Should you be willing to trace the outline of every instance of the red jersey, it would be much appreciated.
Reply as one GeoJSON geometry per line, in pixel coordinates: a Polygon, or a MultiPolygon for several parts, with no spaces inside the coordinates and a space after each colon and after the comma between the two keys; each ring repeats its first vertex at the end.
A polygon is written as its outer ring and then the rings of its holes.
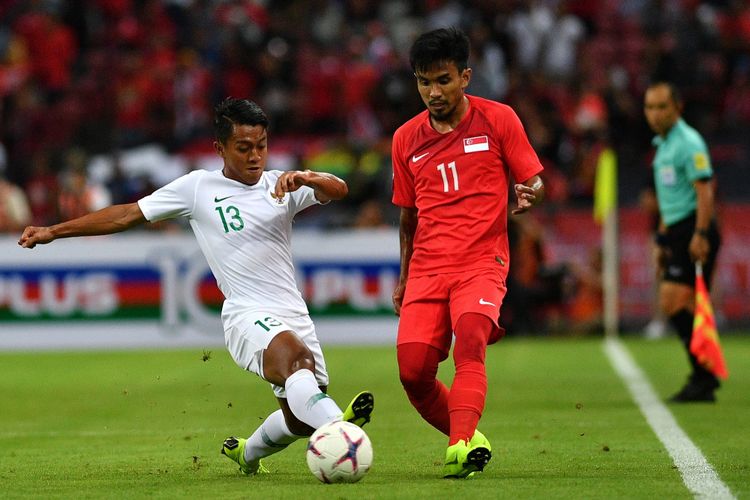
{"type": "Polygon", "coordinates": [[[500,264],[507,272],[509,260],[507,233],[507,210],[510,175],[518,182],[524,182],[542,171],[543,167],[528,140],[519,118],[509,106],[482,98],[467,95],[469,106],[467,113],[453,131],[443,134],[433,130],[427,110],[410,119],[394,133],[392,149],[393,175],[393,203],[398,206],[418,209],[418,222],[414,239],[414,248],[409,267],[409,276],[416,276],[494,267],[500,264]]]}

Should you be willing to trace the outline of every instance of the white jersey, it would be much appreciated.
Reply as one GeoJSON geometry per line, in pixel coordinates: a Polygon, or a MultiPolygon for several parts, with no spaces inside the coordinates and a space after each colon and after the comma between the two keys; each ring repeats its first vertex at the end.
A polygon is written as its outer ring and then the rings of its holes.
{"type": "Polygon", "coordinates": [[[257,184],[250,186],[224,177],[221,171],[197,170],[183,176],[138,201],[139,206],[147,220],[152,222],[182,216],[187,217],[221,291],[225,297],[221,315],[226,330],[242,315],[259,310],[272,311],[281,316],[291,317],[308,314],[307,307],[296,285],[291,249],[291,229],[294,215],[317,202],[312,188],[304,186],[278,200],[270,196],[282,171],[265,171],[257,184]]]}

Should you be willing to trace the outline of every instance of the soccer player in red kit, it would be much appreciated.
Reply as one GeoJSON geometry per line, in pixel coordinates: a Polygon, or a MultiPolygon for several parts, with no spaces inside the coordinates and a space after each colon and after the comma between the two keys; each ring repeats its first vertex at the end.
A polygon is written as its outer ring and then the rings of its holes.
{"type": "Polygon", "coordinates": [[[498,322],[510,260],[507,236],[507,212],[509,184],[513,178],[517,205],[512,214],[521,214],[542,200],[545,190],[539,174],[543,169],[515,112],[507,105],[465,94],[472,73],[468,66],[469,40],[458,28],[432,30],[420,36],[411,47],[410,60],[426,110],[406,122],[394,133],[392,149],[393,173],[393,203],[400,207],[400,280],[392,296],[396,313],[400,316],[397,343],[400,380],[412,404],[426,421],[449,437],[443,474],[447,478],[464,478],[482,470],[492,456],[490,442],[476,428],[485,404],[487,385],[485,366],[486,347],[504,334],[498,322]],[[454,338],[455,377],[450,389],[436,378],[438,364],[447,358],[454,338]]]}

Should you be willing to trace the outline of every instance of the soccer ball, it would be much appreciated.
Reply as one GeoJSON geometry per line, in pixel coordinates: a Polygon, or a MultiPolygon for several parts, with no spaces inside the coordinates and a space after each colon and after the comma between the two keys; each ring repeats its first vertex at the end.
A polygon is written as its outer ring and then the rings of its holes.
{"type": "Polygon", "coordinates": [[[342,421],[338,421],[323,425],[312,434],[308,443],[306,455],[307,463],[310,470],[317,479],[324,483],[353,483],[359,481],[369,471],[373,457],[373,451],[370,439],[362,429],[353,423],[342,421]]]}

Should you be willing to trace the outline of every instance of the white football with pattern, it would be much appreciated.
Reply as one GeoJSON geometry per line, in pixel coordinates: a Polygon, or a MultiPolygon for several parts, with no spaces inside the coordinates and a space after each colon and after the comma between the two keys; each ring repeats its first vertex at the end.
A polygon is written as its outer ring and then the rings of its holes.
{"type": "Polygon", "coordinates": [[[322,426],[313,433],[309,440],[306,453],[307,464],[310,470],[317,479],[324,483],[355,483],[364,477],[370,468],[373,460],[373,450],[371,442],[364,430],[354,424],[344,421],[330,423],[322,426]]]}

